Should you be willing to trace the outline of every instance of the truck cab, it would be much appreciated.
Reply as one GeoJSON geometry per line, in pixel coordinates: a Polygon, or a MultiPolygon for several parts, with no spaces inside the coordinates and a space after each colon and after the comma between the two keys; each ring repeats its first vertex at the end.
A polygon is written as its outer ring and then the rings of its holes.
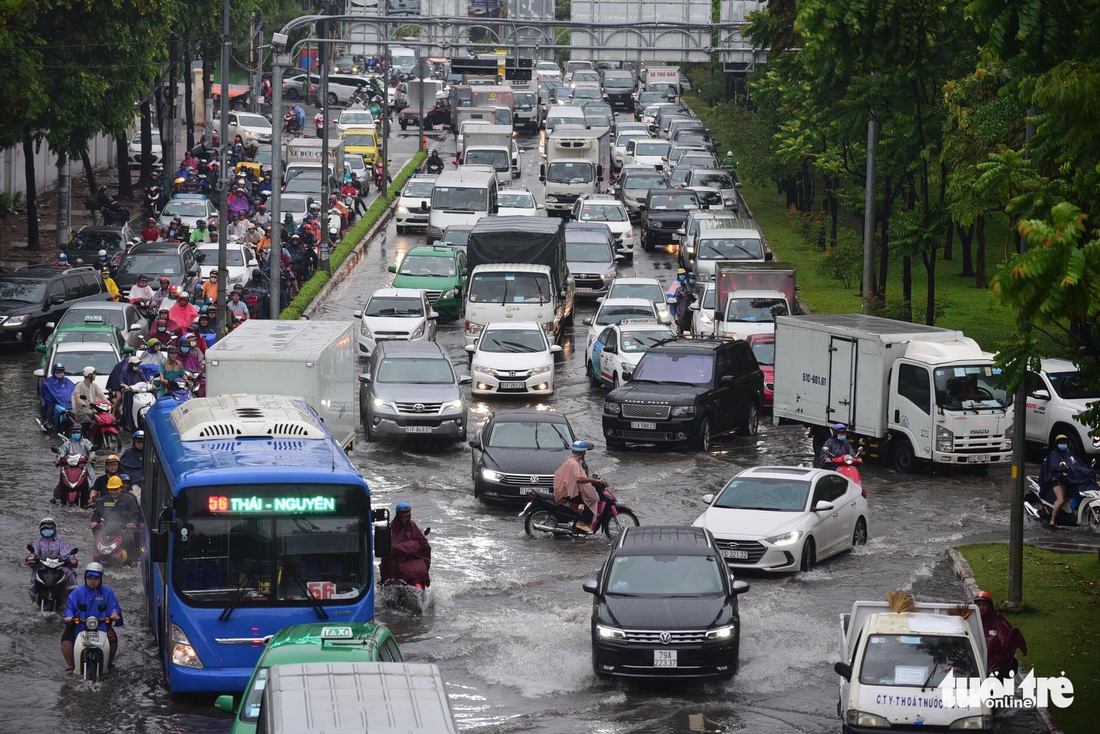
{"type": "Polygon", "coordinates": [[[957,605],[938,603],[915,603],[916,612],[892,612],[887,602],[860,602],[853,603],[852,613],[840,615],[841,659],[833,668],[840,677],[838,709],[845,734],[864,734],[888,730],[895,731],[951,730],[992,731],[992,713],[989,706],[966,706],[945,698],[941,686],[950,674],[957,678],[986,678],[986,645],[978,610],[971,605],[969,617],[955,616],[957,605]]]}

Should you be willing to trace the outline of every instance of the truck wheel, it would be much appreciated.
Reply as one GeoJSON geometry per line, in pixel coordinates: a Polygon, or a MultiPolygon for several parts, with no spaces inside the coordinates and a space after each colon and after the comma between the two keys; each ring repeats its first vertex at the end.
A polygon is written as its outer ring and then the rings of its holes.
{"type": "Polygon", "coordinates": [[[1055,437],[1061,434],[1066,435],[1069,443],[1069,447],[1075,456],[1080,457],[1085,456],[1084,451],[1077,433],[1073,428],[1061,424],[1057,424],[1050,434],[1048,445],[1048,449],[1052,449],[1055,444],[1055,437]]]}
{"type": "Polygon", "coordinates": [[[891,442],[889,451],[890,463],[891,467],[898,473],[910,473],[914,471],[917,463],[913,449],[908,439],[897,435],[891,442]]]}

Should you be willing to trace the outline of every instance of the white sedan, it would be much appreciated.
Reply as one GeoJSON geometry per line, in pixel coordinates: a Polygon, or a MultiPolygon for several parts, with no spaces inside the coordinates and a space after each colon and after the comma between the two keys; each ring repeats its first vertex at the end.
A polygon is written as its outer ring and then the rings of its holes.
{"type": "Polygon", "coordinates": [[[592,352],[592,346],[597,336],[605,327],[619,323],[625,319],[652,319],[659,322],[659,315],[655,306],[650,300],[643,298],[604,298],[600,304],[596,314],[592,319],[585,319],[583,323],[589,326],[585,350],[586,360],[592,352]]]}
{"type": "MultiPolygon", "coordinates": [[[[237,284],[243,285],[250,279],[253,269],[258,266],[257,258],[251,246],[232,241],[227,243],[226,256],[226,268],[228,272],[227,283],[227,293],[237,284]]],[[[217,243],[209,243],[198,246],[196,256],[202,252],[200,260],[203,275],[207,275],[212,270],[216,270],[218,266],[219,254],[219,247],[217,243]]]]}
{"type": "Polygon", "coordinates": [[[657,278],[639,277],[620,277],[612,281],[607,298],[644,298],[654,302],[661,323],[671,325],[673,321],[671,312],[665,292],[657,278]]]}
{"type": "Polygon", "coordinates": [[[497,216],[527,216],[536,217],[545,215],[543,208],[527,188],[502,188],[498,194],[498,202],[499,208],[497,216]]]}
{"type": "Polygon", "coordinates": [[[859,484],[834,471],[801,467],[771,467],[752,468],[737,474],[717,496],[707,494],[702,499],[710,506],[694,521],[693,526],[707,528],[715,537],[722,555],[730,569],[751,569],[769,572],[811,571],[818,561],[866,543],[868,536],[868,506],[864,492],[859,484]]]}
{"type": "Polygon", "coordinates": [[[361,356],[371,356],[378,341],[386,340],[409,341],[435,341],[437,312],[432,310],[425,291],[421,289],[403,288],[383,288],[375,291],[369,298],[363,310],[355,310],[354,315],[360,322],[358,341],[358,351],[361,356]]]}
{"type": "Polygon", "coordinates": [[[261,145],[270,145],[272,136],[272,123],[265,117],[258,114],[232,111],[228,115],[228,126],[229,140],[232,144],[235,140],[235,136],[240,135],[244,144],[250,147],[257,147],[261,145]]]}
{"type": "Polygon", "coordinates": [[[537,322],[494,322],[487,325],[475,344],[465,346],[472,356],[472,394],[551,395],[554,389],[554,354],[561,352],[561,347],[548,341],[544,332],[537,322]]]}
{"type": "Polygon", "coordinates": [[[409,229],[427,226],[430,214],[430,206],[436,175],[419,174],[412,177],[406,184],[399,197],[395,213],[396,230],[398,234],[405,234],[409,229]]]}
{"type": "Polygon", "coordinates": [[[341,132],[352,129],[372,129],[376,127],[376,122],[371,112],[361,108],[347,108],[341,111],[336,123],[337,130],[341,132]]]}
{"type": "Polygon", "coordinates": [[[626,319],[618,324],[606,327],[597,336],[586,359],[586,369],[590,383],[594,386],[619,387],[628,379],[647,350],[657,344],[677,337],[670,328],[654,319],[626,319]]]}

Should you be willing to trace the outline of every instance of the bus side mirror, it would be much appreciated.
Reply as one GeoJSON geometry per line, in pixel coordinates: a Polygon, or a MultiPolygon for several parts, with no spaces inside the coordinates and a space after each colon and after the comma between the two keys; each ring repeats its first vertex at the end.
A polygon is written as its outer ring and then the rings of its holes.
{"type": "Polygon", "coordinates": [[[372,519],[374,527],[374,552],[375,556],[380,558],[390,556],[392,549],[392,533],[390,525],[389,509],[384,508],[381,508],[372,510],[372,519]]]}
{"type": "Polygon", "coordinates": [[[150,558],[153,563],[166,563],[168,559],[169,542],[170,534],[167,530],[155,531],[157,530],[150,530],[150,543],[149,550],[150,558]]]}

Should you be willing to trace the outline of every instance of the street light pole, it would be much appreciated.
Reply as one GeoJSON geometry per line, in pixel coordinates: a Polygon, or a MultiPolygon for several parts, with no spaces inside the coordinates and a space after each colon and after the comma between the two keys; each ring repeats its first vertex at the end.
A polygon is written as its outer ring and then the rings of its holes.
{"type": "Polygon", "coordinates": [[[220,129],[221,143],[219,155],[221,165],[218,234],[218,279],[216,295],[217,332],[219,339],[227,333],[226,287],[228,276],[226,265],[227,251],[228,203],[227,199],[232,173],[229,169],[228,113],[229,89],[230,29],[229,0],[223,0],[223,28],[220,65],[221,69],[220,120],[220,129]]]}
{"type": "Polygon", "coordinates": [[[274,320],[278,320],[281,312],[281,250],[280,241],[282,222],[281,210],[282,152],[283,113],[282,106],[282,78],[285,65],[289,63],[289,57],[273,49],[272,80],[272,156],[271,171],[272,185],[270,201],[271,223],[271,242],[269,250],[269,285],[269,317],[274,320]]]}
{"type": "MultiPolygon", "coordinates": [[[[329,43],[318,43],[318,53],[320,61],[321,100],[320,104],[322,119],[322,149],[321,153],[322,175],[322,222],[318,256],[319,266],[327,272],[330,266],[329,257],[330,246],[329,235],[329,197],[331,193],[329,169],[329,98],[328,94],[329,74],[328,67],[329,43]]],[[[322,39],[329,39],[329,22],[323,21],[317,24],[322,39]]],[[[327,7],[321,11],[327,13],[327,7]]]]}
{"type": "MultiPolygon", "coordinates": [[[[381,156],[382,174],[379,190],[380,197],[388,188],[387,182],[389,173],[388,161],[389,116],[390,112],[388,100],[390,84],[389,80],[390,62],[391,62],[388,44],[384,44],[383,49],[383,85],[382,102],[383,118],[381,126],[383,132],[381,156]]],[[[386,34],[388,38],[389,30],[388,24],[386,34]]]]}
{"type": "Polygon", "coordinates": [[[877,181],[876,149],[878,136],[878,123],[876,114],[872,109],[867,129],[865,208],[863,234],[863,269],[861,289],[862,293],[862,313],[871,314],[872,304],[873,249],[875,220],[875,197],[877,181]]]}

